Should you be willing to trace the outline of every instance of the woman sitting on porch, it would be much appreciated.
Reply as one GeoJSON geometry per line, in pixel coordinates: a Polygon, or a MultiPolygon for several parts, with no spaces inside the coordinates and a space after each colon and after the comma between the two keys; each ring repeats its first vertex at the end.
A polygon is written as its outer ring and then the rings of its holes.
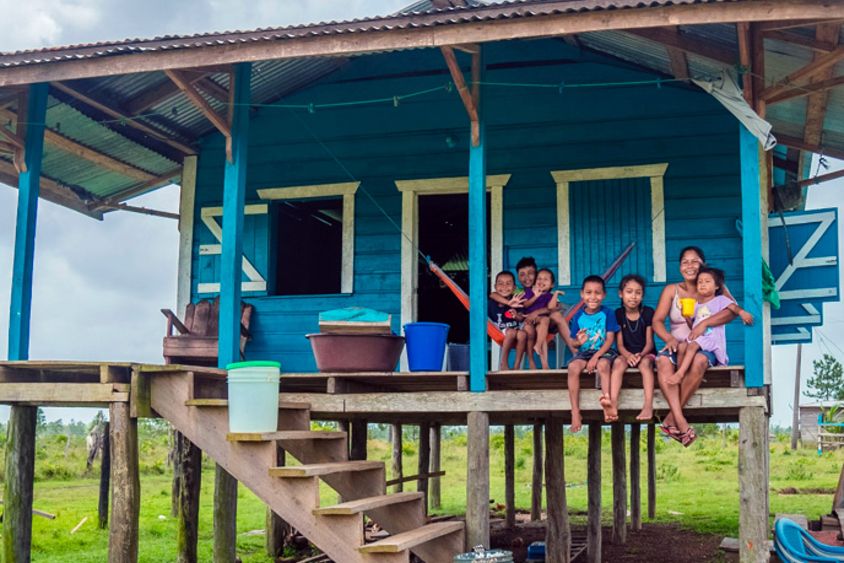
{"type": "MultiPolygon", "coordinates": [[[[683,313],[682,300],[688,299],[697,300],[696,281],[700,268],[705,265],[704,253],[699,247],[689,246],[682,250],[680,256],[680,271],[683,281],[667,285],[663,290],[653,317],[653,330],[665,343],[657,358],[657,372],[659,385],[666,400],[669,404],[670,412],[660,428],[663,433],[673,438],[687,432],[690,427],[682,412],[683,407],[698,388],[709,365],[709,360],[705,355],[696,354],[691,365],[680,382],[676,383],[671,381],[677,362],[677,350],[680,343],[685,342],[691,331],[690,325],[683,313]],[[670,321],[670,332],[666,330],[665,321],[667,317],[670,321]]],[[[737,315],[726,309],[710,317],[708,321],[709,326],[718,326],[729,323],[737,315]]],[[[725,285],[724,294],[732,299],[725,285]]]]}

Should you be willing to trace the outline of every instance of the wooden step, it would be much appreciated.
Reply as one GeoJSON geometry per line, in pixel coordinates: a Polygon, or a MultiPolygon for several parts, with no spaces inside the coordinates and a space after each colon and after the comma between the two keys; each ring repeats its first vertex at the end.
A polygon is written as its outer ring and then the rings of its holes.
{"type": "Polygon", "coordinates": [[[339,462],[315,464],[296,466],[273,467],[268,469],[270,476],[279,477],[290,477],[294,478],[303,477],[316,477],[344,473],[383,469],[385,463],[378,461],[347,461],[343,462],[339,462]]]}
{"type": "Polygon", "coordinates": [[[330,506],[317,508],[313,512],[320,515],[352,515],[392,505],[420,500],[424,498],[423,492],[402,492],[393,494],[370,497],[330,506]]]}
{"type": "Polygon", "coordinates": [[[394,535],[382,540],[360,547],[359,551],[367,553],[398,553],[412,548],[443,536],[463,530],[464,523],[450,521],[428,524],[416,529],[394,535]]]}
{"type": "MultiPolygon", "coordinates": [[[[185,401],[185,406],[202,407],[227,407],[228,403],[228,399],[208,398],[201,398],[199,399],[190,399],[185,401]]],[[[308,403],[293,402],[279,400],[279,409],[298,410],[310,410],[310,404],[308,403]]]]}
{"type": "Polygon", "coordinates": [[[345,440],[347,436],[347,432],[292,430],[294,431],[282,431],[263,433],[251,432],[227,433],[227,440],[231,442],[257,442],[280,441],[305,440],[345,440]]]}

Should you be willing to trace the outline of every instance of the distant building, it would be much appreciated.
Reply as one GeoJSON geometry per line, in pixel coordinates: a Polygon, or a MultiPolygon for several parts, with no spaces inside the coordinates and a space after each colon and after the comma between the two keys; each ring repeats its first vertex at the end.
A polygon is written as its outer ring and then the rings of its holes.
{"type": "MultiPolygon", "coordinates": [[[[836,401],[819,401],[817,402],[802,404],[799,407],[799,432],[801,442],[804,446],[815,445],[817,444],[819,426],[818,425],[819,419],[822,409],[826,409],[838,405],[842,405],[842,402],[836,401]]],[[[836,419],[840,421],[844,421],[844,409],[837,414],[836,419]]]]}

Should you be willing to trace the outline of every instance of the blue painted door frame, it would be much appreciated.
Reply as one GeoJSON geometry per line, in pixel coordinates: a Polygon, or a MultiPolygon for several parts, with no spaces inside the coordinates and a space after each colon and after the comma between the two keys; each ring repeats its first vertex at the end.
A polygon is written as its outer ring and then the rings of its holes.
{"type": "Polygon", "coordinates": [[[753,326],[745,327],[744,345],[745,349],[745,383],[747,387],[761,387],[765,382],[762,285],[762,212],[760,204],[760,189],[759,144],[755,136],[740,124],[740,133],[741,197],[742,201],[744,302],[740,305],[753,315],[756,321],[753,326]]]}
{"type": "MultiPolygon", "coordinates": [[[[479,124],[479,140],[476,146],[470,141],[469,170],[469,277],[470,315],[470,390],[476,392],[486,391],[487,355],[487,316],[486,312],[487,298],[486,203],[486,158],[485,135],[481,96],[476,101],[479,124]]],[[[484,73],[483,58],[480,62],[482,82],[484,73]]]]}
{"type": "Polygon", "coordinates": [[[18,180],[18,205],[17,210],[8,340],[8,360],[27,360],[29,355],[31,305],[37,211],[40,188],[40,180],[47,99],[49,87],[46,83],[30,85],[26,117],[27,129],[25,144],[25,161],[26,171],[20,173],[18,180]]]}
{"type": "Polygon", "coordinates": [[[247,166],[251,63],[240,63],[235,65],[234,78],[234,91],[231,130],[231,159],[225,162],[224,179],[221,270],[218,366],[223,368],[230,363],[240,360],[241,293],[242,273],[242,247],[247,166]]]}

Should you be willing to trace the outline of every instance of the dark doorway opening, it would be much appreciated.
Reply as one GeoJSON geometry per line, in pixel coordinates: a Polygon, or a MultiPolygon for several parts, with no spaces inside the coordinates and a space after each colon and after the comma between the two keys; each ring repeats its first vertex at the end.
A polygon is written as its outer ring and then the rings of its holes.
{"type": "MultiPolygon", "coordinates": [[[[468,258],[468,194],[452,194],[448,195],[425,195],[419,197],[418,210],[418,232],[419,248],[425,253],[459,284],[464,290],[469,291],[468,258]]],[[[449,342],[458,343],[469,343],[469,313],[449,289],[420,261],[418,276],[417,303],[417,320],[428,322],[442,322],[450,325],[449,342]]],[[[489,214],[487,214],[487,262],[489,259],[489,214]]],[[[487,210],[489,207],[489,197],[487,197],[487,210]]]]}
{"type": "Polygon", "coordinates": [[[332,294],[340,293],[342,270],[342,198],[281,201],[276,207],[276,295],[332,294]]]}

